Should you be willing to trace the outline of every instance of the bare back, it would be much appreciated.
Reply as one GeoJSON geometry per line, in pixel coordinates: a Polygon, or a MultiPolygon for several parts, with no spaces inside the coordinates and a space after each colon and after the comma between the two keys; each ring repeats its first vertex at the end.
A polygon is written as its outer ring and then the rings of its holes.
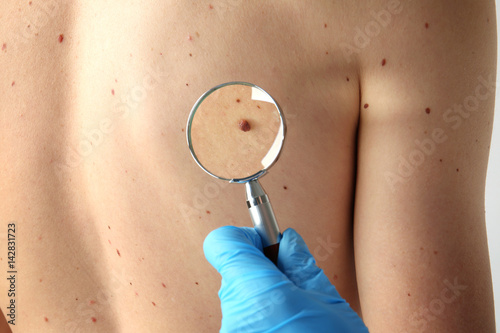
{"type": "MultiPolygon", "coordinates": [[[[359,314],[361,310],[354,258],[355,189],[368,183],[356,181],[356,156],[368,146],[359,147],[360,122],[364,112],[388,105],[380,96],[391,88],[374,83],[391,75],[377,72],[401,67],[397,60],[400,43],[383,44],[412,15],[405,2],[372,1],[368,10],[352,1],[285,2],[246,1],[208,2],[163,1],[148,5],[133,1],[117,2],[87,1],[80,3],[53,0],[28,2],[4,1],[0,6],[0,44],[4,45],[0,54],[0,226],[6,230],[8,223],[16,223],[17,284],[15,332],[215,332],[221,323],[217,292],[221,278],[203,258],[202,241],[211,230],[223,225],[251,226],[241,186],[224,184],[209,177],[194,164],[185,143],[185,125],[190,107],[203,92],[220,83],[237,80],[252,82],[266,89],[281,105],[288,120],[288,137],[281,159],[261,182],[270,196],[281,228],[293,227],[303,235],[312,253],[339,291],[359,314]],[[380,32],[369,37],[371,44],[362,47],[356,39],[356,27],[364,28],[370,21],[379,22],[380,32]],[[370,14],[371,9],[390,13],[382,22],[370,14]]],[[[0,280],[0,305],[4,311],[9,301],[6,295],[7,280],[0,280]]],[[[364,283],[366,299],[370,299],[370,283],[364,283]]],[[[2,237],[0,263],[6,264],[2,237]]],[[[375,316],[370,302],[362,310],[375,316]]]]}

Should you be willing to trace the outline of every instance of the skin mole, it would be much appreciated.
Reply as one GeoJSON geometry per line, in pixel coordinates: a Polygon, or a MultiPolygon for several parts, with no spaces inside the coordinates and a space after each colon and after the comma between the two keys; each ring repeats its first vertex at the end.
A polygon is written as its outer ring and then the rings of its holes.
{"type": "Polygon", "coordinates": [[[247,120],[243,119],[238,122],[238,125],[240,129],[241,130],[245,132],[249,131],[251,129],[250,125],[247,120]]]}

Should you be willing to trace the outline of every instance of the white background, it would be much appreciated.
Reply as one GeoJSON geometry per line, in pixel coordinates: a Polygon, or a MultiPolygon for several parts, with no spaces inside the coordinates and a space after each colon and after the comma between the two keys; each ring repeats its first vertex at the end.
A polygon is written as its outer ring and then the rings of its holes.
{"type": "MultiPolygon", "coordinates": [[[[500,155],[500,87],[499,83],[500,75],[500,71],[497,70],[497,87],[496,96],[495,117],[487,178],[486,189],[486,218],[491,265],[495,298],[496,316],[497,327],[500,328],[500,238],[500,155]]],[[[500,19],[500,10],[497,2],[497,19],[500,19]]],[[[500,67],[500,55],[499,53],[498,62],[500,67]]]]}

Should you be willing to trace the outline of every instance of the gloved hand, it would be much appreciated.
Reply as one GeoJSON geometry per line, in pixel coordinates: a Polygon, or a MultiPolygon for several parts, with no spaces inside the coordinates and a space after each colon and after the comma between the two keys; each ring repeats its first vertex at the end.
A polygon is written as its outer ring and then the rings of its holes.
{"type": "Polygon", "coordinates": [[[210,233],[204,241],[204,251],[207,259],[222,276],[222,282],[219,294],[223,316],[222,321],[221,332],[296,332],[304,333],[313,332],[369,332],[361,319],[340,296],[321,269],[316,266],[314,259],[300,235],[294,229],[288,229],[284,232],[280,245],[277,267],[263,255],[261,239],[253,228],[222,227],[210,233]]]}

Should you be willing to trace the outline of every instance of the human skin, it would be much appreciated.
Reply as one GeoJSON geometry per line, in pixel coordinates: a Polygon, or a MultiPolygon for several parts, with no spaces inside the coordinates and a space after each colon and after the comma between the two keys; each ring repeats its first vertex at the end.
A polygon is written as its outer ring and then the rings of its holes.
{"type": "MultiPolygon", "coordinates": [[[[219,276],[203,257],[202,243],[209,231],[224,225],[250,226],[242,185],[221,183],[201,171],[187,151],[185,127],[189,110],[203,92],[220,83],[237,80],[251,82],[265,89],[279,102],[287,118],[288,131],[282,157],[261,181],[271,200],[281,228],[293,227],[302,235],[316,259],[339,292],[363,318],[371,332],[494,332],[493,299],[484,218],[484,186],[494,107],[494,88],[478,80],[496,81],[496,25],[494,1],[314,1],[202,1],[122,2],[14,1],[0,2],[0,229],[0,235],[7,235],[7,224],[15,221],[18,271],[17,320],[13,332],[215,332],[220,327],[219,276]],[[370,12],[389,11],[390,20],[364,38],[357,29],[375,28],[378,21],[370,12]],[[472,112],[463,107],[465,101],[473,103],[478,90],[478,104],[472,112]],[[459,289],[446,291],[449,283],[459,289]]],[[[7,279],[0,279],[0,305],[4,311],[9,301],[7,279]]],[[[0,263],[6,272],[6,237],[0,237],[0,263]]]]}

